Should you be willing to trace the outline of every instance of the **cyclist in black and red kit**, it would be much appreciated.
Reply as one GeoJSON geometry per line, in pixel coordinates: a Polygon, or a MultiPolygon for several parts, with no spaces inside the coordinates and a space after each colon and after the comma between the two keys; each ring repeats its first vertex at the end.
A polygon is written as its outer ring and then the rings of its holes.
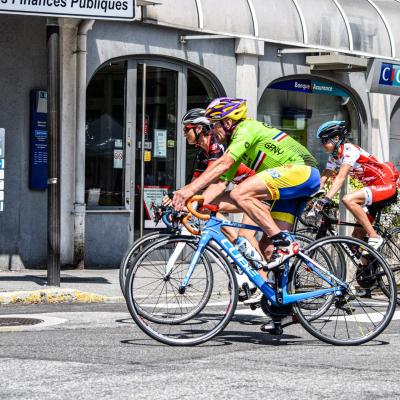
{"type": "Polygon", "coordinates": [[[188,144],[202,149],[197,153],[196,166],[192,179],[193,180],[200,176],[212,163],[222,156],[225,150],[224,146],[217,141],[215,137],[211,133],[211,126],[209,120],[204,115],[206,110],[199,108],[195,108],[188,111],[184,116],[182,120],[183,128],[183,132],[188,144]]]}
{"type": "MultiPolygon", "coordinates": [[[[198,153],[196,161],[196,168],[192,177],[192,181],[197,178],[220,157],[224,154],[226,145],[217,140],[212,131],[212,126],[209,121],[205,116],[205,110],[200,108],[195,108],[188,111],[184,116],[182,120],[184,136],[185,136],[188,144],[201,148],[201,151],[198,153]]],[[[236,172],[233,183],[239,183],[244,179],[255,174],[255,171],[254,171],[242,163],[236,172]]]]}

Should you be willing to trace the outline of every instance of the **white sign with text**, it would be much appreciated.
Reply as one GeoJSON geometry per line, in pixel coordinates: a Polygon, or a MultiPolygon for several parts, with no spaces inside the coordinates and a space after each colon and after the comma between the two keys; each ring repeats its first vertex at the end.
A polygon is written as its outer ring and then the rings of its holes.
{"type": "Polygon", "coordinates": [[[47,16],[58,16],[62,17],[98,19],[117,20],[133,20],[135,16],[135,0],[0,0],[0,13],[15,14],[33,14],[47,16]]]}

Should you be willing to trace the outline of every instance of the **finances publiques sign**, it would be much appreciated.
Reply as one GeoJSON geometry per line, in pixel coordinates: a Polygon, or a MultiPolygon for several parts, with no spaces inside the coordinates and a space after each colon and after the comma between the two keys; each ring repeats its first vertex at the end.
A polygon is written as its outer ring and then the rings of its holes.
{"type": "Polygon", "coordinates": [[[133,20],[135,16],[135,0],[0,0],[0,13],[13,14],[28,14],[48,16],[53,16],[77,18],[120,20],[133,20]]]}

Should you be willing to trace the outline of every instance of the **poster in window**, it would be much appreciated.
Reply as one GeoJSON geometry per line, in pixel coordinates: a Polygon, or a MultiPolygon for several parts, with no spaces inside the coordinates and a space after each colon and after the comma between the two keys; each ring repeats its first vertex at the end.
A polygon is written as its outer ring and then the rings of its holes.
{"type": "Polygon", "coordinates": [[[155,129],[154,130],[154,142],[153,157],[162,158],[166,158],[167,156],[167,130],[155,129]]]}
{"type": "MultiPolygon", "coordinates": [[[[171,189],[171,186],[144,186],[144,198],[145,220],[145,228],[165,228],[165,226],[161,220],[156,226],[154,220],[154,211],[156,207],[162,204],[162,200],[164,196],[164,192],[166,192],[171,189]]],[[[140,186],[137,186],[138,191],[140,191],[140,186]]]]}
{"type": "Polygon", "coordinates": [[[121,149],[114,149],[114,168],[117,169],[122,169],[123,167],[123,150],[121,149]]]}

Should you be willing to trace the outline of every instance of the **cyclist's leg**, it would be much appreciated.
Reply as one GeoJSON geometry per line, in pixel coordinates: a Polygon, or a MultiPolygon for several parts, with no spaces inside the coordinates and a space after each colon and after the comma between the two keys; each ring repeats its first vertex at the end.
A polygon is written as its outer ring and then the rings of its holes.
{"type": "Polygon", "coordinates": [[[353,231],[352,236],[356,238],[361,239],[361,240],[365,238],[367,234],[365,229],[361,226],[359,227],[355,227],[353,231]]]}
{"type": "Polygon", "coordinates": [[[276,168],[265,170],[245,180],[232,190],[230,196],[240,209],[244,210],[255,223],[262,228],[267,235],[271,237],[281,232],[281,231],[274,221],[269,208],[262,200],[294,199],[298,197],[311,195],[319,183],[319,172],[314,168],[303,165],[286,165],[276,168]]]}
{"type": "Polygon", "coordinates": [[[272,268],[282,262],[287,258],[294,254],[295,246],[281,230],[272,217],[269,206],[261,201],[266,200],[291,199],[304,196],[308,196],[315,192],[319,186],[320,176],[318,170],[304,165],[287,165],[263,171],[254,176],[247,179],[232,190],[230,197],[242,210],[244,210],[255,223],[263,229],[264,233],[271,238],[275,248],[274,261],[268,265],[272,268]]]}
{"type": "MultiPolygon", "coordinates": [[[[237,207],[230,199],[229,192],[225,191],[227,183],[223,181],[219,181],[219,182],[211,185],[203,192],[204,202],[206,204],[219,204],[219,208],[220,212],[216,216],[221,219],[226,219],[222,213],[236,213],[241,212],[237,207]]],[[[237,234],[235,229],[230,227],[223,227],[222,230],[223,232],[232,243],[236,240],[237,234]]]]}
{"type": "MultiPolygon", "coordinates": [[[[290,232],[292,229],[295,217],[297,210],[297,204],[292,200],[286,200],[282,199],[273,202],[271,208],[271,214],[275,222],[281,231],[286,231],[290,232]]],[[[260,242],[260,247],[266,259],[269,260],[272,254],[273,250],[273,246],[271,240],[265,234],[260,242]]]]}
{"type": "Polygon", "coordinates": [[[369,186],[345,195],[342,200],[347,209],[353,214],[357,221],[361,224],[369,238],[378,238],[378,234],[374,229],[371,222],[363,208],[364,205],[369,206],[376,202],[384,200],[393,196],[396,191],[396,187],[394,183],[389,185],[369,186]]]}
{"type": "Polygon", "coordinates": [[[362,226],[366,232],[369,238],[370,237],[376,238],[378,236],[371,223],[366,213],[362,207],[366,204],[367,198],[366,192],[362,188],[351,193],[345,195],[342,199],[343,203],[347,209],[351,212],[356,219],[362,226]]]}
{"type": "MultiPolygon", "coordinates": [[[[281,231],[291,231],[296,213],[296,205],[293,201],[277,200],[279,201],[267,202],[263,203],[268,206],[273,219],[281,231]]],[[[267,246],[270,248],[269,257],[265,254],[267,260],[268,260],[272,252],[273,247],[271,242],[265,234],[261,239],[261,241],[257,241],[255,237],[255,232],[247,229],[239,229],[238,236],[246,237],[252,244],[255,247],[263,253],[265,252],[267,246]]],[[[244,214],[242,222],[244,224],[255,225],[255,222],[248,216],[244,214]]]]}

